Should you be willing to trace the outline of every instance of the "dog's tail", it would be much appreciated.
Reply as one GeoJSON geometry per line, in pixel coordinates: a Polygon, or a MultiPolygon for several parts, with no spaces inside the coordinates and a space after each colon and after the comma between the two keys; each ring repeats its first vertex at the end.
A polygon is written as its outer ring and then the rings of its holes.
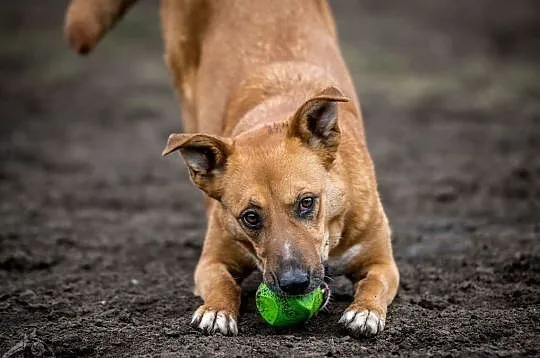
{"type": "Polygon", "coordinates": [[[65,24],[64,31],[71,47],[80,54],[88,54],[105,34],[109,30],[119,21],[126,12],[137,0],[71,0],[65,16],[65,24]]]}

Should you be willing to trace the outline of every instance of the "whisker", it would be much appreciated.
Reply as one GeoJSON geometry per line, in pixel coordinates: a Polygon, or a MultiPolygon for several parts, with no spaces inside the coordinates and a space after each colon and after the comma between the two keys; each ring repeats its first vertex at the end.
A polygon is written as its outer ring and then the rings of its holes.
{"type": "Polygon", "coordinates": [[[328,297],[326,297],[326,299],[323,305],[320,310],[321,311],[328,312],[326,313],[330,312],[329,305],[334,301],[330,291],[328,293],[328,297]]]}

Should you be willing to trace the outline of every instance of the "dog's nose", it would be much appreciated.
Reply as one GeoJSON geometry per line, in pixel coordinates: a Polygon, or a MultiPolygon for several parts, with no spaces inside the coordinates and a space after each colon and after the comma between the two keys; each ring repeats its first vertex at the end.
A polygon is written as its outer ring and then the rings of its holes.
{"type": "Polygon", "coordinates": [[[279,275],[278,280],[278,284],[281,290],[290,295],[298,295],[306,293],[306,291],[310,283],[309,275],[307,271],[297,268],[291,268],[284,271],[279,275]]]}

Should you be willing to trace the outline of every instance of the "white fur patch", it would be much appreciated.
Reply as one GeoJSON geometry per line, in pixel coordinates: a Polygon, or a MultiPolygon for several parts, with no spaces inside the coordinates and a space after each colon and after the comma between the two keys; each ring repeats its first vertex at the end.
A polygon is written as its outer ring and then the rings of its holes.
{"type": "Polygon", "coordinates": [[[358,311],[350,310],[345,312],[339,321],[339,323],[343,324],[347,330],[356,335],[374,335],[380,333],[384,328],[385,324],[385,320],[381,318],[378,314],[373,311],[367,310],[358,311]]]}
{"type": "Polygon", "coordinates": [[[362,245],[360,244],[355,244],[348,249],[341,255],[340,259],[344,264],[348,263],[352,260],[359,255],[362,250],[362,245]]]}
{"type": "Polygon", "coordinates": [[[356,312],[354,311],[348,311],[344,313],[339,321],[339,323],[346,323],[351,322],[356,314],[356,312]]]}
{"type": "Polygon", "coordinates": [[[215,312],[213,311],[208,311],[203,314],[201,321],[199,325],[200,329],[205,330],[210,330],[211,326],[214,324],[215,316],[215,312]]]}
{"type": "Polygon", "coordinates": [[[191,323],[191,325],[201,331],[208,333],[220,333],[224,335],[238,335],[238,330],[236,320],[225,311],[220,311],[208,310],[203,304],[194,314],[191,323]]]}
{"type": "Polygon", "coordinates": [[[214,330],[217,330],[221,332],[226,332],[228,328],[228,324],[226,315],[222,312],[218,312],[218,313],[215,320],[214,326],[214,330]]]}
{"type": "Polygon", "coordinates": [[[292,255],[291,245],[290,241],[286,241],[284,244],[283,249],[283,258],[285,262],[287,259],[291,259],[293,258],[292,255]]]}
{"type": "Polygon", "coordinates": [[[236,335],[238,334],[238,330],[236,320],[231,317],[229,317],[229,327],[228,325],[229,330],[230,331],[228,331],[230,335],[236,335]]]}
{"type": "Polygon", "coordinates": [[[322,260],[323,262],[327,260],[329,255],[330,247],[329,241],[330,233],[327,231],[326,230],[324,234],[322,246],[321,253],[322,260]]]}

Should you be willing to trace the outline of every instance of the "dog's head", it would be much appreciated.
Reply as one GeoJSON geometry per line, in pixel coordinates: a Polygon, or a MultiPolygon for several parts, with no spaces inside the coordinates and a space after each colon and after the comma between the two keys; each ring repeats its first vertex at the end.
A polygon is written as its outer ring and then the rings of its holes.
{"type": "Polygon", "coordinates": [[[249,248],[255,255],[266,283],[279,293],[289,295],[297,295],[309,292],[323,284],[324,274],[323,262],[327,259],[329,250],[329,222],[343,210],[343,192],[330,174],[340,140],[340,132],[338,124],[338,102],[348,101],[337,89],[330,87],[302,104],[290,118],[283,118],[284,122],[252,130],[231,139],[202,134],[171,134],[163,155],[179,150],[188,168],[193,182],[208,195],[221,203],[224,214],[223,221],[231,234],[249,248]]]}

